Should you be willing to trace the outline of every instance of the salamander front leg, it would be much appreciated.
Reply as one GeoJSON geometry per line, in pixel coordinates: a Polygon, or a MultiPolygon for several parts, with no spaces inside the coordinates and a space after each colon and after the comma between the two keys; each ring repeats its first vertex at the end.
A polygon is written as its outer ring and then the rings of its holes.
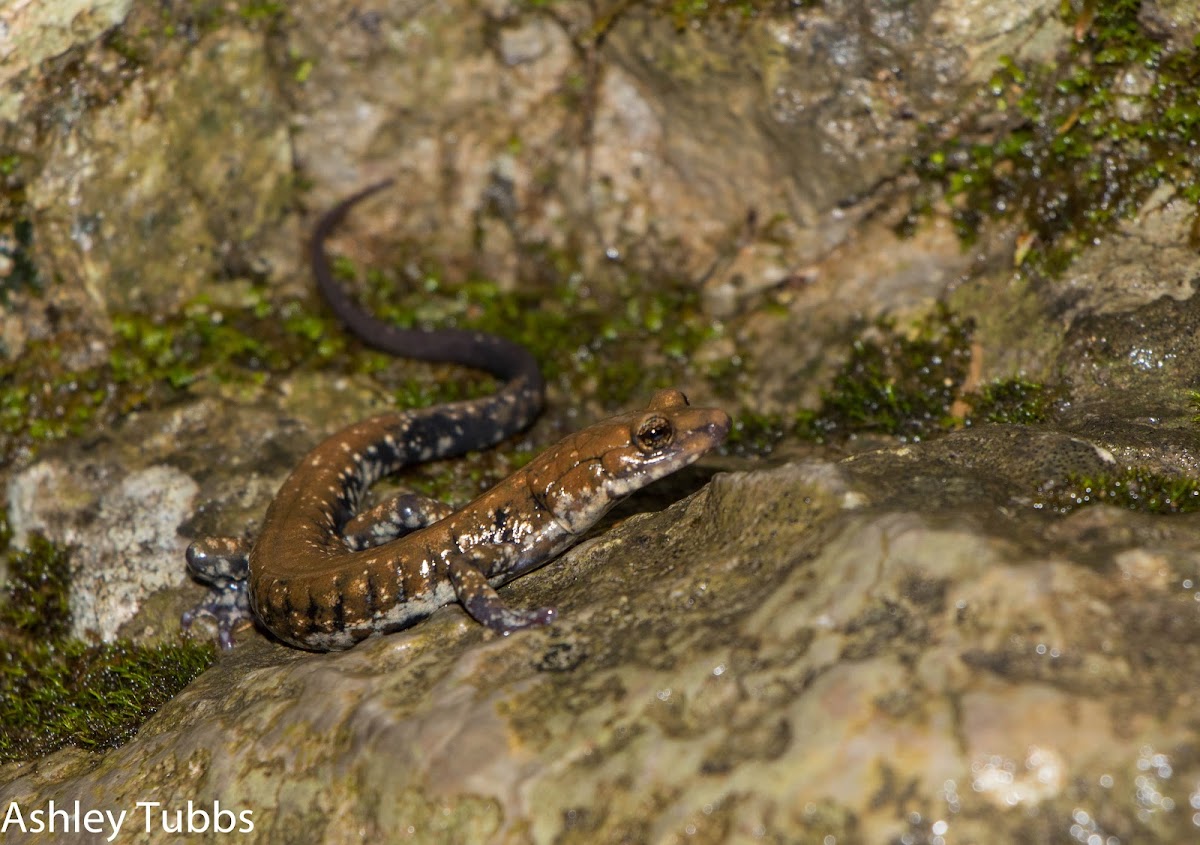
{"type": "Polygon", "coordinates": [[[194,579],[210,586],[210,593],[205,599],[181,615],[181,626],[187,632],[198,617],[210,617],[216,624],[220,646],[225,650],[233,647],[232,631],[244,621],[253,621],[247,590],[249,546],[238,538],[207,538],[191,543],[186,553],[188,571],[194,579]]]}
{"type": "Polygon", "coordinates": [[[531,610],[517,610],[508,607],[479,570],[467,558],[456,558],[449,563],[449,576],[459,601],[470,616],[480,623],[497,632],[506,635],[520,629],[542,626],[550,623],[556,618],[556,610],[550,606],[531,610]]]}
{"type": "Polygon", "coordinates": [[[434,499],[413,493],[401,493],[357,515],[348,521],[342,531],[345,542],[351,549],[356,551],[374,547],[392,541],[413,531],[433,524],[453,513],[454,509],[449,505],[434,499]]]}

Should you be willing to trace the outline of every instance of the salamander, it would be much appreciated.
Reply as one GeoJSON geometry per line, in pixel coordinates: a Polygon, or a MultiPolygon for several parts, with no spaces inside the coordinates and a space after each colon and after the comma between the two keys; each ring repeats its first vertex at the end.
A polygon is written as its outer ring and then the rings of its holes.
{"type": "Polygon", "coordinates": [[[309,256],[319,291],[340,321],[366,344],[403,357],[463,364],[490,372],[504,382],[498,391],[486,397],[371,417],[331,435],[308,453],[279,489],[252,544],[236,538],[210,538],[194,541],[185,552],[189,574],[212,587],[210,595],[181,618],[185,630],[200,616],[215,620],[220,645],[232,648],[234,629],[249,620],[288,645],[315,651],[343,650],[366,638],[407,627],[456,600],[474,620],[501,634],[550,623],[557,616],[554,608],[517,609],[506,605],[496,588],[547,563],[579,540],[611,507],[631,493],[697,460],[725,439],[731,420],[721,409],[692,407],[679,390],[659,390],[645,408],[611,417],[572,434],[461,509],[407,491],[360,513],[359,502],[375,480],[414,464],[490,447],[528,426],[542,409],[544,388],[538,363],[526,348],[494,335],[460,330],[404,330],[382,322],[357,304],[336,282],[323,243],[355,204],[390,184],[390,180],[366,188],[340,202],[319,219],[311,236],[309,256]]]}

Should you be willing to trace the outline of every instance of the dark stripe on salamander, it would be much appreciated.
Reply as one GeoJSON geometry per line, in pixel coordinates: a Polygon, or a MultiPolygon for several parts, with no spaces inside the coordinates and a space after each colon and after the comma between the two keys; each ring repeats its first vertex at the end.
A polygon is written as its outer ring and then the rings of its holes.
{"type": "Polygon", "coordinates": [[[371,620],[379,609],[378,596],[373,576],[373,569],[368,569],[365,579],[365,586],[363,596],[364,608],[364,616],[365,620],[371,620]]]}
{"type": "Polygon", "coordinates": [[[340,572],[334,575],[332,584],[334,592],[333,594],[332,621],[332,631],[339,631],[345,629],[345,625],[346,607],[345,609],[346,596],[343,588],[344,584],[343,574],[340,572]]]}
{"type": "Polygon", "coordinates": [[[308,598],[308,605],[305,609],[305,621],[308,626],[308,633],[315,634],[324,629],[320,623],[320,611],[322,611],[322,607],[312,591],[312,585],[305,584],[305,592],[308,598]]]}
{"type": "Polygon", "coordinates": [[[294,617],[294,608],[291,596],[291,584],[288,582],[280,582],[278,590],[278,605],[282,618],[290,620],[294,617]]]}

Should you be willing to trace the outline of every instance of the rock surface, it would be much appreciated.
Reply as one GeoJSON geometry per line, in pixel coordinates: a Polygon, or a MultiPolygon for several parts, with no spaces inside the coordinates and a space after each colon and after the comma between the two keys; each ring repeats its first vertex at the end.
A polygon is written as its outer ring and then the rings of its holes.
{"type": "MultiPolygon", "coordinates": [[[[969,253],[936,221],[900,241],[890,203],[921,125],[946,121],[1002,55],[1048,59],[1073,37],[1055,2],[828,3],[733,23],[683,23],[642,9],[599,20],[585,3],[296,3],[272,22],[199,2],[167,30],[155,4],[94,3],[48,40],[46,16],[0,10],[4,32],[0,140],[22,163],[23,211],[37,224],[36,259],[48,291],[12,290],[0,318],[5,357],[15,361],[38,338],[54,338],[73,367],[105,360],[114,345],[111,314],[135,307],[163,317],[206,290],[264,278],[281,298],[308,290],[301,246],[311,210],[385,174],[401,178],[404,198],[377,197],[350,224],[338,245],[369,260],[435,261],[448,275],[544,289],[562,264],[597,292],[668,266],[729,329],[701,353],[720,358],[734,337],[755,368],[735,389],[750,412],[813,407],[848,339],[875,315],[915,313],[943,295],[976,320],[977,379],[1023,374],[1067,390],[1051,425],[982,425],[927,442],[856,441],[837,449],[786,442],[768,462],[714,457],[671,485],[662,512],[644,496],[581,547],[503,591],[516,606],[557,605],[562,617],[552,627],[498,639],[450,606],[416,628],[332,655],[298,653],[243,630],[238,644],[116,751],[69,750],[0,768],[0,808],[70,807],[128,813],[118,842],[163,842],[176,825],[246,812],[254,828],[240,842],[1187,842],[1199,828],[1200,516],[1159,516],[1099,506],[1060,515],[1044,504],[1068,479],[1134,464],[1195,477],[1200,438],[1186,394],[1200,379],[1192,207],[1165,190],[1058,278],[1035,285],[1012,271],[1013,231],[992,232],[969,253]]],[[[236,397],[198,386],[186,401],[51,445],[3,470],[11,524],[76,546],[76,629],[160,638],[200,592],[183,578],[182,549],[193,535],[252,531],[281,478],[319,436],[373,409],[362,379],[297,372],[236,397]]],[[[1196,26],[1188,3],[1145,3],[1142,16],[1185,43],[1196,26]]],[[[558,397],[557,426],[590,399],[558,397]]],[[[3,841],[40,841],[10,825],[3,841]]]]}
{"type": "MultiPolygon", "coordinates": [[[[0,798],[30,808],[49,801],[138,810],[135,801],[252,810],[256,838],[348,841],[362,837],[420,841],[726,841],[759,838],[868,841],[1058,841],[1077,828],[1126,841],[1181,841],[1187,834],[1198,769],[1191,718],[1200,685],[1178,667],[1200,657],[1197,519],[1161,519],[1105,508],[1054,520],[1017,504],[1029,489],[985,470],[960,469],[953,484],[936,453],[954,445],[953,438],[903,449],[911,483],[877,484],[880,473],[896,478],[897,449],[870,453],[840,464],[805,460],[770,469],[718,474],[702,491],[661,513],[632,518],[506,592],[520,606],[556,603],[562,620],[549,629],[501,638],[485,633],[454,607],[415,629],[333,655],[303,655],[252,637],[177,697],[127,746],[100,759],[67,752],[9,773],[0,798]],[[930,496],[931,481],[948,492],[930,496]]],[[[997,428],[968,445],[1019,465],[1029,452],[997,428]]],[[[124,841],[156,841],[142,832],[124,841]]]]}

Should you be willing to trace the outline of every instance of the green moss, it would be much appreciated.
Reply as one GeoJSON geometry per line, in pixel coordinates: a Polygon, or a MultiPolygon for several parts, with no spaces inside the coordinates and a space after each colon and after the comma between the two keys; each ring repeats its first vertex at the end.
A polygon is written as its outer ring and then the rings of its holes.
{"type": "Polygon", "coordinates": [[[971,323],[940,307],[906,332],[899,332],[893,322],[882,319],[854,343],[817,410],[802,410],[791,418],[744,409],[737,414],[725,450],[733,454],[760,455],[769,453],[779,441],[789,436],[822,442],[867,433],[884,434],[912,440],[927,439],[958,427],[983,422],[1022,424],[1045,422],[1060,394],[1041,385],[1021,379],[1000,380],[975,392],[963,392],[970,359],[971,323]]]}
{"type": "Polygon", "coordinates": [[[1039,490],[1035,504],[1036,508],[1064,514],[1083,506],[1100,503],[1157,514],[1191,513],[1200,510],[1200,480],[1178,475],[1169,475],[1142,467],[1131,467],[1123,470],[1095,477],[1070,476],[1064,484],[1057,485],[1048,490],[1039,490]]]}
{"type": "MultiPolygon", "coordinates": [[[[540,362],[548,381],[558,381],[570,394],[590,396],[610,410],[645,397],[654,390],[694,377],[713,377],[718,369],[697,373],[693,355],[702,344],[721,335],[724,327],[703,315],[696,290],[670,279],[649,280],[632,274],[619,280],[615,291],[605,294],[581,293],[578,274],[560,275],[557,267],[548,274],[560,280],[540,289],[529,288],[506,294],[491,280],[473,279],[461,285],[446,285],[435,271],[425,267],[401,282],[399,272],[368,271],[363,300],[378,317],[406,327],[452,326],[494,333],[526,346],[540,362]]],[[[463,382],[468,396],[492,391],[492,382],[463,382]]],[[[348,283],[356,274],[351,264],[338,260],[334,268],[348,283]]]]}
{"type": "Polygon", "coordinates": [[[957,423],[950,410],[966,377],[970,356],[971,324],[940,308],[919,323],[911,334],[899,333],[888,320],[877,322],[873,338],[855,340],[847,363],[834,379],[830,389],[823,392],[820,410],[799,416],[797,429],[801,436],[817,440],[866,432],[882,433],[917,440],[957,423]]]}
{"type": "MultiPolygon", "coordinates": [[[[419,407],[489,394],[498,386],[491,376],[461,367],[411,368],[352,340],[325,308],[314,302],[270,302],[263,287],[249,287],[235,304],[216,305],[210,297],[200,296],[169,317],[156,320],[139,313],[118,313],[112,317],[113,334],[107,359],[98,366],[76,371],[65,365],[61,338],[31,343],[18,359],[0,363],[0,461],[45,442],[113,424],[131,412],[159,407],[184,399],[197,385],[253,386],[300,369],[372,374],[390,394],[397,408],[419,407]]],[[[427,268],[414,278],[400,279],[400,272],[370,271],[364,275],[363,303],[382,319],[407,327],[456,326],[494,332],[528,346],[565,395],[585,397],[607,411],[645,399],[654,389],[701,377],[728,379],[730,364],[721,362],[700,373],[692,362],[697,348],[724,330],[703,315],[695,292],[680,285],[628,277],[616,293],[603,298],[581,292],[576,273],[550,288],[509,295],[485,279],[454,286],[444,285],[435,269],[427,268]]],[[[347,279],[358,276],[349,261],[335,260],[335,272],[347,279]]]]}
{"type": "Polygon", "coordinates": [[[117,747],[132,737],[140,725],[213,661],[213,647],[188,641],[154,646],[136,646],[126,641],[93,645],[76,639],[15,645],[7,642],[0,646],[0,762],[37,758],[67,745],[90,749],[117,747]]]}
{"type": "Polygon", "coordinates": [[[0,607],[0,631],[21,636],[59,640],[66,636],[70,626],[69,597],[69,559],[66,553],[41,536],[32,536],[30,540],[30,548],[22,551],[5,550],[8,573],[8,582],[5,588],[5,598],[0,607]]]}
{"type": "Polygon", "coordinates": [[[1063,60],[1046,67],[1023,66],[1006,58],[983,91],[965,108],[950,137],[933,128],[914,164],[923,184],[916,203],[917,212],[927,212],[940,197],[946,200],[962,241],[972,242],[985,218],[1019,219],[1026,236],[1017,256],[1027,269],[1051,274],[1063,271],[1077,250],[1139,207],[1152,189],[1168,183],[1188,202],[1200,202],[1200,149],[1193,143],[1200,121],[1200,55],[1195,46],[1177,50],[1149,36],[1138,17],[1139,0],[1088,3],[1079,17],[1064,3],[1065,20],[1081,35],[1063,60]]]}
{"type": "Polygon", "coordinates": [[[742,456],[760,456],[769,454],[775,447],[789,432],[790,427],[780,414],[761,414],[749,409],[741,409],[733,419],[733,425],[723,447],[724,453],[742,456]]]}
{"type": "Polygon", "coordinates": [[[90,427],[110,424],[132,411],[161,406],[182,397],[191,385],[202,380],[230,384],[253,384],[272,374],[281,374],[302,366],[325,367],[350,372],[365,364],[371,354],[363,350],[349,351],[344,336],[331,319],[296,301],[277,305],[266,301],[263,289],[255,289],[240,307],[219,308],[206,298],[198,298],[168,319],[156,320],[139,313],[118,313],[112,317],[113,339],[106,363],[78,371],[68,368],[63,362],[61,338],[31,343],[18,359],[0,363],[0,463],[40,442],[81,434],[90,427]]]}
{"type": "Polygon", "coordinates": [[[315,67],[315,62],[311,59],[305,58],[298,55],[290,55],[293,65],[292,78],[298,84],[302,85],[306,83],[315,67]]]}
{"type": "Polygon", "coordinates": [[[1033,424],[1046,422],[1060,394],[1040,384],[1014,378],[987,385],[977,392],[965,398],[972,409],[969,422],[981,421],[1011,424],[1033,424]]]}
{"type": "Polygon", "coordinates": [[[746,20],[754,17],[761,12],[776,9],[783,5],[777,2],[752,2],[748,0],[659,0],[658,7],[681,29],[694,22],[705,22],[714,18],[725,20],[746,20]]]}
{"type": "MultiPolygon", "coordinates": [[[[68,367],[61,337],[30,343],[19,358],[0,363],[0,461],[37,448],[38,444],[113,424],[129,413],[181,401],[197,385],[252,386],[299,369],[373,375],[401,409],[487,395],[497,389],[493,377],[461,367],[415,368],[396,364],[396,358],[367,349],[349,337],[327,310],[314,301],[271,302],[262,286],[242,290],[236,303],[217,305],[210,297],[200,296],[166,319],[125,312],[113,315],[110,351],[104,363],[81,370],[68,367]]],[[[528,346],[566,395],[585,397],[604,411],[645,399],[655,389],[699,377],[728,378],[729,364],[719,363],[700,373],[692,362],[697,348],[724,330],[701,313],[696,292],[681,285],[628,277],[617,292],[602,298],[580,290],[579,276],[572,271],[552,287],[509,295],[489,281],[476,279],[457,286],[444,285],[435,269],[425,269],[414,278],[400,278],[400,272],[371,271],[365,275],[363,302],[383,320],[410,327],[455,326],[497,333],[528,346]]],[[[336,260],[335,271],[346,279],[357,275],[350,262],[336,260]]],[[[557,264],[547,274],[557,276],[557,264]]]]}
{"type": "Polygon", "coordinates": [[[239,15],[245,20],[252,21],[274,20],[283,16],[287,9],[286,4],[272,0],[247,0],[246,2],[242,2],[238,10],[239,15]]]}
{"type": "Polygon", "coordinates": [[[9,578],[0,607],[0,762],[37,758],[68,744],[86,748],[115,747],[133,736],[140,724],[208,666],[216,656],[212,645],[186,641],[148,646],[122,641],[100,645],[70,638],[68,553],[39,537],[32,537],[30,550],[9,550],[7,524],[0,520],[0,546],[7,562],[9,578]]]}

